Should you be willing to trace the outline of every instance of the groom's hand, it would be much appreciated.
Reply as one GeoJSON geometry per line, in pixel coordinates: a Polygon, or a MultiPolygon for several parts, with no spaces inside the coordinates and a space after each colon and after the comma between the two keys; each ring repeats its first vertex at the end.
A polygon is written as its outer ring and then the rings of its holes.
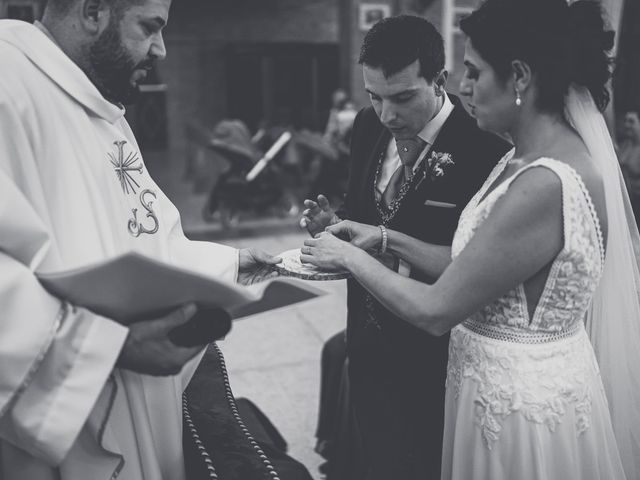
{"type": "Polygon", "coordinates": [[[323,232],[327,227],[340,222],[340,218],[336,215],[327,198],[323,195],[319,195],[317,198],[317,202],[309,199],[304,201],[304,205],[306,208],[303,212],[300,221],[300,227],[305,228],[313,238],[319,233],[323,232]]]}

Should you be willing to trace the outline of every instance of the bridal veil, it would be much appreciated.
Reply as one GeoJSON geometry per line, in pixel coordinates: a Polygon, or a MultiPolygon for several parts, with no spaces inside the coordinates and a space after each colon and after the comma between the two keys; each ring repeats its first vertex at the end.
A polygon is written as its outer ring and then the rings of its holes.
{"type": "Polygon", "coordinates": [[[613,144],[603,117],[597,108],[588,89],[575,86],[570,87],[565,106],[566,117],[581,137],[590,154],[601,170],[605,195],[608,230],[606,241],[606,253],[603,274],[586,318],[586,328],[596,354],[606,392],[614,430],[627,479],[640,479],[640,275],[639,270],[640,248],[640,237],[613,144]]]}

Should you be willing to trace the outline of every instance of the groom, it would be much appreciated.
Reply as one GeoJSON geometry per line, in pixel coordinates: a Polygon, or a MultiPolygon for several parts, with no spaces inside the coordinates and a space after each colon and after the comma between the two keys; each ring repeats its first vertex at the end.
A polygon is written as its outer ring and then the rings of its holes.
{"type": "MultiPolygon", "coordinates": [[[[444,69],[443,38],[426,19],[410,16],[399,16],[381,20],[365,36],[359,59],[372,106],[362,110],[356,118],[352,136],[349,180],[344,211],[335,213],[323,196],[316,202],[307,200],[302,223],[312,235],[343,218],[373,225],[383,225],[441,247],[433,250],[444,262],[450,261],[450,247],[461,211],[482,184],[495,164],[511,146],[497,137],[479,130],[456,97],[445,92],[447,73],[444,69]]],[[[442,446],[444,397],[449,335],[433,337],[397,318],[378,303],[353,279],[348,284],[347,349],[352,400],[365,451],[366,480],[398,479],[409,480],[439,479],[442,446]]],[[[401,261],[395,261],[395,270],[420,280],[433,282],[401,261]]]]}

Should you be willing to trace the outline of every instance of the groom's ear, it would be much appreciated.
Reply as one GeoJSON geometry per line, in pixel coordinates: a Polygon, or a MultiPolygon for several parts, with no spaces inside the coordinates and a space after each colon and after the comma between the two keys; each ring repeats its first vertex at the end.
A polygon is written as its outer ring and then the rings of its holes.
{"type": "Polygon", "coordinates": [[[436,95],[441,97],[445,92],[446,83],[448,78],[448,72],[445,70],[441,70],[436,76],[433,81],[436,95]]]}
{"type": "Polygon", "coordinates": [[[511,63],[512,76],[516,89],[521,92],[525,92],[530,85],[532,80],[532,72],[529,64],[521,60],[513,60],[511,63]]]}

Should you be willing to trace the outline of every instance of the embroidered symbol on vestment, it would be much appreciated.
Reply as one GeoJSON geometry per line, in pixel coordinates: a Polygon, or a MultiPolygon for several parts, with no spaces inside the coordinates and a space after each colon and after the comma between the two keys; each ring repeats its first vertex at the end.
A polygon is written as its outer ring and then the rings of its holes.
{"type": "Polygon", "coordinates": [[[159,229],[159,222],[153,208],[153,200],[157,198],[155,193],[151,190],[147,189],[140,193],[140,202],[147,213],[145,218],[150,218],[154,224],[151,228],[147,228],[138,222],[137,215],[138,208],[132,208],[133,218],[129,219],[128,225],[128,229],[131,235],[138,238],[142,234],[155,234],[159,229]],[[152,199],[147,199],[147,195],[153,197],[152,199]]]}
{"type": "Polygon", "coordinates": [[[134,165],[134,163],[140,160],[138,153],[132,150],[125,158],[124,147],[127,142],[125,141],[117,141],[113,143],[117,148],[117,154],[108,153],[111,162],[115,169],[116,174],[123,190],[125,194],[136,193],[136,187],[140,189],[140,186],[132,176],[130,172],[136,171],[141,175],[143,168],[142,164],[134,165]]]}

